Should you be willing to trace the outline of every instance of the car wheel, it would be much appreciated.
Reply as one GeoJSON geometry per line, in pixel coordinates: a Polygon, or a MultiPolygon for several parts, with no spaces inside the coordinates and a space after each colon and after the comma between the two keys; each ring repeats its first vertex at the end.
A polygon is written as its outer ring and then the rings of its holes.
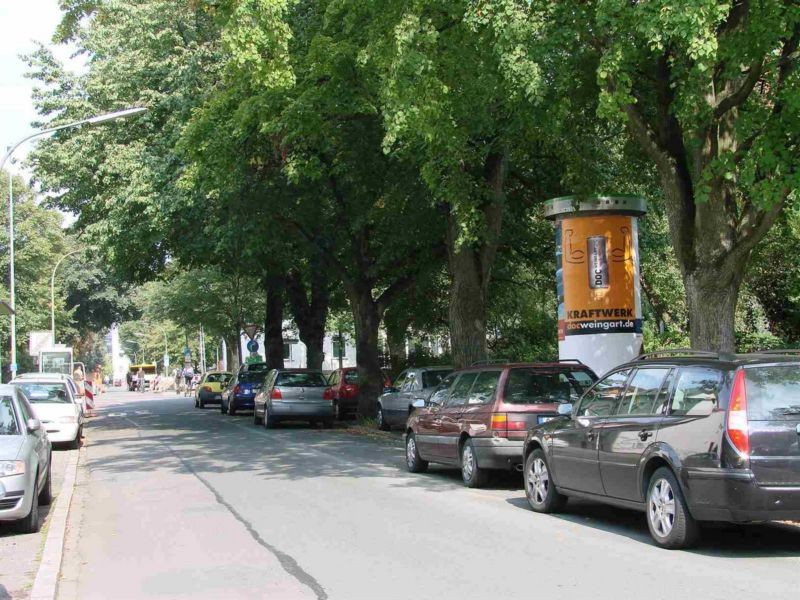
{"type": "MultiPolygon", "coordinates": [[[[40,528],[39,520],[38,495],[33,495],[30,511],[27,516],[17,522],[17,527],[20,532],[29,534],[38,532],[40,528]]],[[[34,489],[34,494],[35,494],[35,487],[34,489]]]]}
{"type": "Polygon", "coordinates": [[[68,449],[79,449],[82,435],[81,427],[80,426],[76,432],[75,438],[68,443],[68,449]]]}
{"type": "Polygon", "coordinates": [[[676,549],[689,547],[696,541],[698,533],[698,524],[689,512],[677,480],[671,470],[665,467],[661,467],[655,471],[650,480],[647,493],[647,522],[652,537],[658,546],[669,549],[676,549]]]}
{"type": "Polygon", "coordinates": [[[38,496],[38,502],[40,505],[47,506],[51,504],[53,498],[52,493],[52,454],[51,456],[48,465],[47,477],[43,487],[38,496]]]}
{"type": "Polygon", "coordinates": [[[227,414],[227,407],[224,402],[221,402],[220,405],[220,411],[223,415],[227,414]]]}
{"type": "Polygon", "coordinates": [[[264,420],[263,418],[264,427],[268,429],[272,429],[277,426],[277,422],[275,418],[268,412],[265,407],[264,420]]]}
{"type": "Polygon", "coordinates": [[[424,472],[428,469],[429,463],[421,458],[418,448],[417,448],[415,435],[413,432],[409,432],[406,437],[406,464],[409,471],[413,473],[419,473],[424,472]]]}
{"type": "Polygon", "coordinates": [[[231,416],[235,416],[236,414],[235,400],[231,400],[233,401],[229,401],[228,409],[227,413],[231,416]]]}
{"type": "Polygon", "coordinates": [[[477,456],[471,439],[467,439],[463,445],[461,451],[461,468],[462,478],[467,487],[474,488],[482,487],[486,482],[488,478],[488,471],[478,466],[477,456]]]}
{"type": "Polygon", "coordinates": [[[334,427],[334,419],[330,418],[326,419],[325,418],[322,422],[324,428],[326,429],[330,429],[334,427]]]}
{"type": "Polygon", "coordinates": [[[204,409],[205,408],[205,404],[201,396],[198,395],[196,399],[196,403],[198,408],[200,409],[204,409]]]}
{"type": "Polygon", "coordinates": [[[382,406],[381,404],[378,404],[377,409],[377,422],[379,430],[384,431],[390,431],[390,425],[386,421],[382,406]]]}
{"type": "Polygon", "coordinates": [[[544,513],[555,512],[563,508],[567,501],[567,497],[558,492],[551,477],[544,451],[540,449],[536,449],[527,456],[524,467],[524,480],[526,497],[532,509],[537,512],[544,513]]]}

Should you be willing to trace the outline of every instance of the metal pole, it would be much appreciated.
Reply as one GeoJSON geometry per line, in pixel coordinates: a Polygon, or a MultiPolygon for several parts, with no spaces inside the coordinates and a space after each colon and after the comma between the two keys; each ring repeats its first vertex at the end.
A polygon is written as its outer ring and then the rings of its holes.
{"type": "Polygon", "coordinates": [[[56,345],[55,328],[54,299],[54,280],[57,269],[66,258],[81,251],[79,250],[74,250],[65,255],[60,259],[57,262],[52,271],[50,288],[51,296],[51,332],[52,342],[54,346],[56,345]]]}
{"type": "MultiPolygon", "coordinates": [[[[9,191],[9,271],[10,282],[9,286],[10,294],[10,304],[12,311],[10,318],[10,361],[11,379],[15,377],[17,371],[16,356],[16,320],[15,313],[16,309],[15,300],[15,285],[14,258],[15,254],[14,233],[14,215],[13,192],[13,176],[10,169],[8,173],[9,191]]],[[[0,164],[0,169],[10,155],[14,148],[11,148],[0,164]]]]}

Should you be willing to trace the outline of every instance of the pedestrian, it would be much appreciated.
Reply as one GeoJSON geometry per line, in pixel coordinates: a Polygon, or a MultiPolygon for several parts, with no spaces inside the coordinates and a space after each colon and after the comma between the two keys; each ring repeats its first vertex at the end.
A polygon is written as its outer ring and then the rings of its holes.
{"type": "Polygon", "coordinates": [[[142,367],[140,366],[137,373],[137,377],[138,391],[143,394],[145,390],[145,375],[142,367]]]}
{"type": "Polygon", "coordinates": [[[103,381],[101,368],[98,364],[95,368],[93,376],[93,379],[95,395],[99,397],[103,390],[103,381]]]}
{"type": "Polygon", "coordinates": [[[193,366],[189,363],[190,364],[186,364],[183,370],[183,374],[185,389],[189,389],[191,385],[194,374],[194,370],[193,366]]]}
{"type": "Polygon", "coordinates": [[[152,391],[156,392],[160,391],[161,378],[160,374],[157,373],[153,381],[152,386],[152,391]]]}
{"type": "Polygon", "coordinates": [[[128,391],[134,391],[133,384],[133,374],[129,369],[126,373],[126,382],[128,391]]]}
{"type": "Polygon", "coordinates": [[[75,381],[78,392],[80,395],[84,395],[84,376],[83,371],[79,365],[75,367],[73,374],[73,380],[75,381]]]}

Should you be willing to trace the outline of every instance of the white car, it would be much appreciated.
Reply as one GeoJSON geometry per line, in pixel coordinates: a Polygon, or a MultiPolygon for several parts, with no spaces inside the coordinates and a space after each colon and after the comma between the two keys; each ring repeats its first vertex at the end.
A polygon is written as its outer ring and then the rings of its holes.
{"type": "Polygon", "coordinates": [[[73,395],[70,387],[66,382],[47,377],[40,378],[26,377],[12,380],[10,384],[19,388],[33,407],[35,413],[51,442],[58,443],[68,443],[73,448],[77,448],[81,441],[84,419],[82,405],[73,395]]]}

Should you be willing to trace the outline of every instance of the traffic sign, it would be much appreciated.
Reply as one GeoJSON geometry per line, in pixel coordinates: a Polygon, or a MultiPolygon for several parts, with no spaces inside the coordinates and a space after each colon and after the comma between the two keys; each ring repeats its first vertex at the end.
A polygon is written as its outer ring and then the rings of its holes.
{"type": "Polygon", "coordinates": [[[247,348],[249,352],[254,353],[258,351],[259,347],[259,343],[255,340],[250,339],[247,344],[247,348]]]}
{"type": "Polygon", "coordinates": [[[246,334],[252,341],[255,337],[259,328],[258,324],[246,324],[243,329],[246,334]]]}

